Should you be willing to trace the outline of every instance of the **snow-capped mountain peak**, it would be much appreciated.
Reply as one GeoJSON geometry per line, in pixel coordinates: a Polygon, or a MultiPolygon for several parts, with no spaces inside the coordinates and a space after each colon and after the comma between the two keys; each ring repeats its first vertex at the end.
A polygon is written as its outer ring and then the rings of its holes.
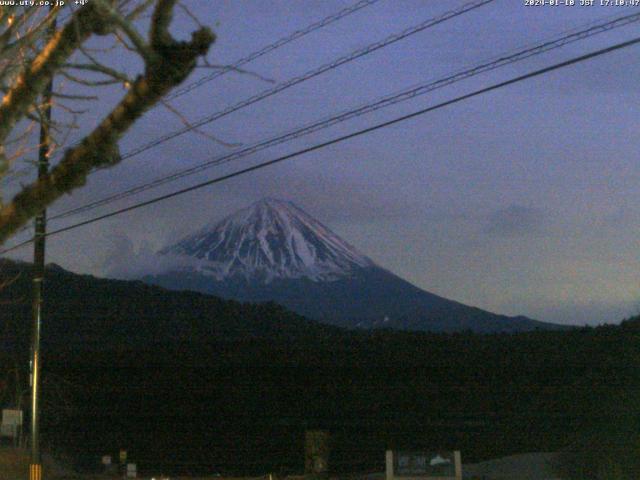
{"type": "Polygon", "coordinates": [[[212,276],[218,281],[235,278],[268,283],[275,279],[290,279],[305,278],[315,281],[330,281],[349,276],[358,269],[374,266],[373,262],[308,214],[290,202],[272,198],[265,198],[229,216],[217,223],[209,225],[175,244],[162,250],[160,254],[177,258],[179,264],[182,257],[184,267],[212,276]]]}

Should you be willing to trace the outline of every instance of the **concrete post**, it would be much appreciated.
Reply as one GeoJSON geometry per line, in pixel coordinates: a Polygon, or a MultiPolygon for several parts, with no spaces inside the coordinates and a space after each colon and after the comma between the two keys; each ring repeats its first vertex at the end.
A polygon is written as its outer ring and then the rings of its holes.
{"type": "Polygon", "coordinates": [[[393,451],[387,449],[386,454],[386,480],[393,480],[394,473],[393,462],[393,451]]]}
{"type": "Polygon", "coordinates": [[[329,469],[330,437],[329,432],[319,430],[305,431],[305,475],[318,478],[327,478],[329,469]]]}

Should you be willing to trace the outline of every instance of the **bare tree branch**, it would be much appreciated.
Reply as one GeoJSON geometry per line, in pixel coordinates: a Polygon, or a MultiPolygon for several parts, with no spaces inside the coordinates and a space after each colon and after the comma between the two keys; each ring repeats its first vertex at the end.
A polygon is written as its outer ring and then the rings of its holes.
{"type": "Polygon", "coordinates": [[[185,126],[195,133],[226,147],[238,147],[243,144],[237,143],[231,143],[223,141],[214,136],[195,127],[190,123],[188,119],[166,101],[163,99],[159,100],[163,106],[172,113],[178,117],[183,124],[185,126]]]}
{"type": "MultiPolygon", "coordinates": [[[[73,21],[57,32],[51,40],[33,60],[27,64],[24,70],[17,78],[14,86],[8,91],[0,105],[0,144],[3,144],[5,140],[18,121],[22,119],[29,109],[36,101],[55,72],[60,69],[63,64],[92,33],[103,29],[102,20],[94,7],[95,3],[91,3],[78,11],[73,21]]],[[[0,157],[0,171],[2,168],[3,161],[0,157]]]]}
{"type": "Polygon", "coordinates": [[[96,61],[88,64],[69,63],[64,65],[65,68],[78,70],[89,71],[100,73],[110,77],[122,83],[131,83],[132,81],[128,76],[116,70],[106,66],[96,61]]]}
{"type": "MultiPolygon", "coordinates": [[[[45,19],[37,23],[36,27],[32,29],[15,41],[9,44],[8,42],[11,37],[15,35],[13,28],[7,29],[0,37],[0,48],[3,56],[9,55],[17,49],[27,44],[31,43],[49,27],[56,18],[60,10],[60,7],[55,6],[48,14],[45,19]]],[[[28,9],[27,12],[33,12],[35,9],[28,9]]],[[[14,25],[18,23],[15,21],[14,25]]]]}
{"type": "MultiPolygon", "coordinates": [[[[25,187],[6,205],[0,209],[0,244],[36,214],[66,193],[84,185],[89,174],[96,169],[110,166],[119,162],[118,141],[143,113],[154,105],[175,86],[181,83],[196,67],[198,58],[205,56],[215,37],[211,30],[203,27],[194,32],[189,42],[175,40],[168,31],[175,0],[158,0],[153,13],[148,44],[151,52],[138,52],[145,61],[144,73],[138,76],[122,99],[94,130],[77,145],[68,149],[60,161],[49,174],[25,187]]],[[[8,92],[0,108],[0,143],[4,140],[18,119],[22,118],[53,73],[61,70],[71,54],[79,49],[82,43],[93,32],[99,34],[114,33],[110,25],[105,25],[105,0],[97,0],[79,11],[72,22],[56,34],[49,44],[34,60],[20,77],[20,82],[8,92]],[[36,87],[28,88],[28,84],[36,87]]],[[[123,28],[110,13],[107,19],[112,19],[117,28],[123,28]]],[[[132,42],[131,36],[125,32],[132,42]]]]}
{"type": "Polygon", "coordinates": [[[156,55],[144,39],[137,31],[133,25],[123,17],[104,0],[94,0],[100,5],[100,9],[107,17],[109,21],[116,25],[125,33],[132,43],[135,50],[142,55],[146,62],[151,62],[155,61],[154,55],[156,55]]]}
{"type": "MultiPolygon", "coordinates": [[[[60,75],[61,75],[69,80],[74,83],[91,87],[109,86],[115,84],[123,83],[122,81],[117,79],[99,80],[91,80],[83,78],[78,77],[66,71],[60,71],[60,75]]],[[[54,96],[65,98],[70,98],[70,96],[62,94],[58,92],[54,92],[54,96]]],[[[74,96],[72,97],[76,98],[79,96],[74,96]]],[[[97,97],[93,97],[91,98],[97,99],[97,97]]]]}
{"type": "Polygon", "coordinates": [[[152,5],[155,0],[143,0],[140,4],[127,14],[126,13],[126,18],[128,21],[132,21],[136,19],[143,13],[152,5]]]}

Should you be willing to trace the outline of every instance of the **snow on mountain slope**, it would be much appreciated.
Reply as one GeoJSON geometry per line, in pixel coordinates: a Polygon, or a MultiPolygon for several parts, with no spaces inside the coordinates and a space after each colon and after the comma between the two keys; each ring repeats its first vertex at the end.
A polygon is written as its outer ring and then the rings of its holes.
{"type": "Polygon", "coordinates": [[[560,327],[522,317],[507,317],[462,304],[421,289],[382,268],[290,202],[272,199],[264,199],[162,250],[154,260],[157,273],[149,273],[143,277],[146,282],[175,290],[192,290],[243,302],[276,302],[303,316],[326,323],[351,328],[386,328],[446,332],[470,330],[483,333],[524,331],[560,327]]]}
{"type": "Polygon", "coordinates": [[[373,262],[309,215],[290,202],[270,198],[266,198],[229,216],[216,224],[209,225],[198,232],[160,251],[161,255],[184,259],[184,267],[212,277],[217,281],[242,278],[248,280],[269,283],[275,279],[295,279],[304,278],[316,281],[329,281],[350,276],[357,269],[374,266],[373,262]]]}

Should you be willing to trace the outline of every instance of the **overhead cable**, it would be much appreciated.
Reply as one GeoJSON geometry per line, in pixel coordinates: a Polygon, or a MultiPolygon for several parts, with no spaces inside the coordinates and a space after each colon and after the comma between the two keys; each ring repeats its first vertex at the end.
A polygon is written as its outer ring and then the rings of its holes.
{"type": "MultiPolygon", "coordinates": [[[[366,7],[373,5],[382,0],[361,0],[356,3],[292,33],[236,61],[232,64],[223,66],[217,71],[205,76],[190,84],[186,85],[171,92],[163,98],[166,100],[172,100],[195,89],[200,86],[228,73],[241,70],[244,65],[277,49],[283,46],[331,24],[341,19],[366,7]]],[[[19,176],[29,173],[29,169],[23,169],[11,173],[1,179],[0,181],[4,182],[13,180],[19,176]]],[[[61,21],[65,21],[74,14],[70,13],[61,21]]]]}
{"type": "MultiPolygon", "coordinates": [[[[50,232],[45,236],[52,236],[94,223],[175,197],[255,171],[259,170],[314,151],[391,126],[428,113],[505,87],[532,78],[626,48],[640,43],[640,36],[631,40],[623,42],[543,68],[507,80],[440,103],[357,131],[264,162],[178,190],[173,192],[80,222],[50,232]]],[[[8,253],[32,242],[33,238],[7,249],[0,251],[0,255],[8,253]]]]}
{"type": "Polygon", "coordinates": [[[220,111],[214,113],[194,122],[190,122],[190,125],[178,130],[163,135],[147,143],[130,150],[122,155],[122,160],[130,158],[180,136],[242,109],[325,73],[418,33],[457,17],[495,1],[496,0],[476,0],[438,16],[424,21],[419,24],[387,37],[382,40],[375,42],[298,76],[294,77],[271,88],[243,100],[220,111]]]}
{"type": "Polygon", "coordinates": [[[232,65],[226,66],[222,66],[221,70],[209,74],[189,84],[174,90],[164,98],[167,100],[171,100],[190,92],[198,87],[230,72],[237,71],[246,64],[306,35],[329,25],[351,14],[376,3],[381,0],[362,0],[337,12],[292,33],[236,61],[232,65]]]}
{"type": "Polygon", "coordinates": [[[341,113],[314,122],[285,133],[221,156],[215,157],[198,165],[176,171],[170,174],[75,208],[70,209],[50,217],[49,220],[59,219],[92,210],[99,207],[200,172],[219,165],[234,161],[270,147],[281,144],[337,124],[416,97],[463,80],[567,45],[604,32],[640,21],[640,12],[614,19],[608,22],[593,25],[583,30],[575,31],[562,37],[537,44],[516,52],[499,56],[470,68],[456,72],[434,81],[430,81],[381,98],[375,101],[341,113]]]}

